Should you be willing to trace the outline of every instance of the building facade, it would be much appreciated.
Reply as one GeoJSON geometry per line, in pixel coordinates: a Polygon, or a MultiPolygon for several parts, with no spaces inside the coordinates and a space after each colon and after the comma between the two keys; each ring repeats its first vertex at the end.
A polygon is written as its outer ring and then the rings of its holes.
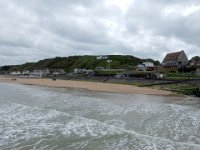
{"type": "Polygon", "coordinates": [[[166,54],[166,55],[162,63],[163,67],[167,68],[171,68],[172,70],[172,68],[176,70],[181,68],[187,65],[188,64],[188,60],[187,56],[183,50],[182,51],[170,53],[166,54]]]}

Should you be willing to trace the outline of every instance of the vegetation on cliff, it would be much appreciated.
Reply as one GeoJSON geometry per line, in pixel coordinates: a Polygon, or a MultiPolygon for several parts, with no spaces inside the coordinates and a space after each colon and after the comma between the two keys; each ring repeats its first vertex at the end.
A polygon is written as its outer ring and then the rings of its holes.
{"type": "Polygon", "coordinates": [[[76,68],[92,69],[96,69],[94,68],[99,67],[108,68],[108,64],[107,60],[112,60],[111,64],[110,62],[110,67],[113,69],[132,69],[137,65],[145,61],[149,61],[155,63],[153,64],[158,65],[159,63],[159,61],[155,61],[152,59],[141,59],[133,56],[127,55],[108,55],[108,58],[106,59],[96,59],[97,56],[90,56],[84,55],[86,56],[76,56],[62,57],[58,57],[47,59],[41,60],[37,62],[30,63],[26,63],[21,65],[18,65],[2,66],[0,69],[1,72],[7,72],[15,70],[23,71],[24,70],[44,69],[46,68],[53,69],[63,69],[67,72],[69,72],[76,68]]]}

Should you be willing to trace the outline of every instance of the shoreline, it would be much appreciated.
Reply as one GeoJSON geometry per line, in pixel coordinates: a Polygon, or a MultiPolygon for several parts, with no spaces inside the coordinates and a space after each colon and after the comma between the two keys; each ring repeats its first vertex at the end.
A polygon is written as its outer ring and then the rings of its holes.
{"type": "Polygon", "coordinates": [[[43,78],[19,78],[21,77],[14,78],[17,80],[13,80],[12,81],[13,77],[4,76],[0,76],[0,82],[11,83],[23,84],[28,85],[36,85],[52,87],[59,88],[68,88],[81,89],[98,92],[120,93],[125,94],[142,94],[147,95],[166,96],[173,96],[177,95],[177,94],[170,91],[167,91],[149,88],[143,87],[139,87],[131,85],[127,85],[114,83],[110,83],[92,82],[84,81],[64,80],[55,80],[43,78]]]}

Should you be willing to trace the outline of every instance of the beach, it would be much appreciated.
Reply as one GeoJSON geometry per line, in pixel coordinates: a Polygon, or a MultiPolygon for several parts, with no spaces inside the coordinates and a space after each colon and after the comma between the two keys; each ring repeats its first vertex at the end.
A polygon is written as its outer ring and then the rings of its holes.
{"type": "Polygon", "coordinates": [[[91,82],[86,81],[82,81],[62,80],[56,80],[41,78],[15,78],[3,76],[0,76],[0,82],[14,83],[32,85],[36,85],[52,87],[61,88],[69,88],[82,89],[94,91],[99,92],[121,93],[136,94],[158,95],[172,95],[172,92],[155,89],[148,88],[144,87],[139,87],[131,85],[127,85],[111,83],[91,82]],[[15,79],[17,80],[12,80],[15,79]]]}

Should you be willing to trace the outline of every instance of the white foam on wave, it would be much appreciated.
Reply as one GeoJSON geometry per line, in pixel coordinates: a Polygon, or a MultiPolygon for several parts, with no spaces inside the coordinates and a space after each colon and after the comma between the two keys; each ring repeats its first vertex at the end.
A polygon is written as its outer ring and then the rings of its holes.
{"type": "Polygon", "coordinates": [[[56,111],[51,111],[51,113],[49,113],[44,110],[39,109],[37,108],[33,108],[17,104],[9,103],[5,104],[2,104],[0,108],[0,115],[1,113],[0,119],[1,121],[0,126],[0,130],[1,136],[0,145],[10,145],[12,146],[19,141],[27,140],[27,141],[31,139],[31,138],[38,137],[42,136],[45,131],[49,131],[54,130],[55,127],[59,125],[59,124],[54,122],[50,123],[46,122],[46,120],[57,117],[60,114],[56,111]]]}
{"type": "Polygon", "coordinates": [[[104,123],[110,125],[114,125],[112,126],[118,127],[122,129],[125,129],[126,123],[125,121],[114,119],[110,119],[112,120],[105,121],[104,123]]]}
{"type": "MultiPolygon", "coordinates": [[[[5,147],[10,145],[14,147],[20,145],[20,141],[29,141],[34,138],[39,138],[44,137],[48,135],[58,136],[62,135],[66,137],[71,137],[69,136],[76,137],[97,137],[109,134],[113,134],[117,133],[113,127],[108,128],[108,126],[102,126],[100,122],[93,120],[84,118],[76,117],[72,117],[65,113],[53,110],[47,110],[39,108],[34,107],[30,107],[18,104],[8,103],[1,105],[0,110],[1,117],[2,123],[0,123],[0,132],[1,136],[0,141],[0,146],[5,147]]],[[[24,146],[30,146],[29,144],[24,146]]]]}
{"type": "MultiPolygon", "coordinates": [[[[129,147],[134,147],[136,146],[141,148],[143,147],[156,149],[166,147],[175,147],[181,149],[199,149],[200,146],[195,144],[176,142],[162,138],[150,136],[139,134],[133,131],[126,130],[119,127],[114,126],[114,124],[110,125],[93,119],[89,119],[81,117],[72,117],[65,113],[52,110],[46,110],[39,108],[30,107],[17,104],[10,103],[8,104],[1,105],[0,109],[1,119],[4,122],[1,125],[0,132],[3,136],[0,141],[2,149],[4,146],[13,145],[9,148],[19,147],[17,148],[28,147],[37,147],[37,143],[41,143],[45,140],[42,138],[48,135],[52,135],[59,138],[60,134],[67,138],[68,137],[92,137],[92,140],[86,140],[85,143],[82,140],[82,144],[79,142],[82,147],[86,147],[92,144],[93,140],[96,139],[102,140],[100,142],[104,141],[105,147],[109,148],[126,147],[124,144],[128,142],[130,144],[129,147]],[[33,138],[38,138],[39,136],[40,140],[28,145],[19,146],[21,141],[29,141],[33,139],[33,138]],[[103,139],[110,136],[110,139],[105,140],[103,139]],[[4,123],[4,128],[1,127],[4,123]]],[[[71,144],[69,146],[73,147],[71,144]]]]}
{"type": "MultiPolygon", "coordinates": [[[[68,93],[59,93],[54,91],[44,90],[34,88],[26,89],[25,86],[19,90],[26,95],[31,96],[30,99],[22,101],[16,100],[22,104],[13,103],[14,99],[11,97],[10,103],[3,101],[0,106],[0,136],[0,149],[5,147],[11,148],[15,147],[19,148],[26,147],[34,147],[38,145],[45,148],[52,148],[51,142],[58,146],[60,145],[59,140],[61,135],[68,140],[72,138],[74,141],[70,143],[64,143],[64,146],[79,147],[83,148],[93,144],[96,140],[101,143],[108,149],[114,149],[127,148],[126,144],[128,143],[129,147],[138,148],[146,147],[148,149],[162,149],[167,148],[174,149],[199,149],[200,139],[199,126],[200,128],[200,111],[190,106],[185,106],[174,104],[158,103],[154,103],[146,101],[139,101],[135,102],[118,100],[117,101],[98,97],[98,98],[85,95],[75,95],[68,93]],[[135,120],[134,124],[130,120],[135,120]],[[140,130],[134,127],[138,126],[140,130]],[[21,143],[25,143],[25,145],[21,145],[21,143]],[[137,118],[138,115],[142,118],[137,118]],[[14,146],[10,147],[8,145],[14,146]]],[[[54,149],[58,149],[58,147],[54,147],[54,149]]],[[[17,86],[15,90],[18,91],[17,86]]]]}
{"type": "Polygon", "coordinates": [[[166,106],[161,106],[161,110],[156,116],[151,114],[150,113],[149,118],[143,120],[140,124],[141,127],[143,131],[141,133],[146,134],[158,137],[168,138],[175,141],[189,142],[199,144],[200,136],[199,137],[200,130],[199,132],[200,122],[199,118],[200,116],[200,111],[198,111],[194,112],[194,110],[190,110],[189,112],[188,107],[184,107],[177,105],[164,105],[166,106]]]}

